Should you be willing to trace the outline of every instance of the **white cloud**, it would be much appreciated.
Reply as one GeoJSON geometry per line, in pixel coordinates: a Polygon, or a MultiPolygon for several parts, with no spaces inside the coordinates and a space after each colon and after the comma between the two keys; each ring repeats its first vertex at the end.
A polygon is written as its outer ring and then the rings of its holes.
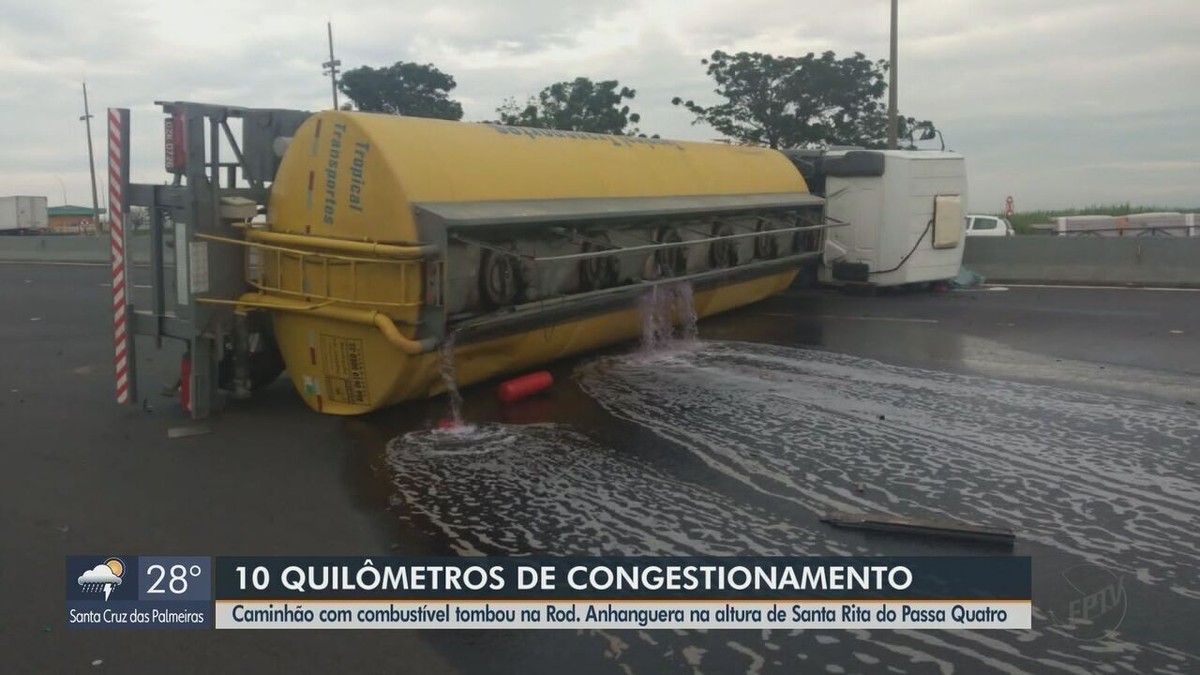
{"type": "MultiPolygon", "coordinates": [[[[557,80],[580,76],[617,79],[638,91],[634,104],[644,130],[678,138],[711,139],[717,134],[668,102],[674,96],[712,101],[712,84],[698,61],[716,48],[798,54],[829,49],[881,58],[887,55],[888,13],[886,0],[741,0],[620,0],[610,3],[546,0],[497,3],[480,0],[317,2],[306,0],[211,0],[202,7],[180,0],[109,0],[103,2],[0,0],[0,145],[0,194],[45,194],[57,205],[65,187],[71,203],[90,202],[79,85],[87,78],[98,118],[108,105],[134,108],[135,180],[160,182],[160,127],[153,100],[178,99],[312,109],[328,106],[328,84],[319,65],[326,59],[325,20],[333,18],[338,56],[348,68],[404,60],[431,62],[457,77],[455,94],[470,119],[487,119],[507,96],[524,97],[557,80]]],[[[1190,0],[1056,0],[901,0],[900,100],[902,112],[938,122],[949,146],[969,156],[972,210],[998,210],[1009,193],[1022,208],[1053,207],[1095,202],[1154,201],[1164,206],[1200,205],[1200,135],[1193,129],[1200,93],[1193,80],[1200,69],[1200,4],[1190,0]]],[[[102,129],[92,130],[102,158],[102,129]]]]}
{"type": "Polygon", "coordinates": [[[86,584],[113,584],[120,585],[122,582],[121,578],[116,576],[107,565],[100,564],[96,566],[92,569],[85,572],[77,579],[77,583],[81,585],[86,584]]]}

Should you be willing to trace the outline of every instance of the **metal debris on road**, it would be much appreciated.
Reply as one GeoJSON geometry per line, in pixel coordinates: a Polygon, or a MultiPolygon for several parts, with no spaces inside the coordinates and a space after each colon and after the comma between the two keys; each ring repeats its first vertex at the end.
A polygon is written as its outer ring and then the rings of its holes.
{"type": "Polygon", "coordinates": [[[174,439],[208,434],[212,431],[210,427],[203,425],[197,425],[186,427],[176,427],[168,429],[168,439],[174,439]]]}
{"type": "Polygon", "coordinates": [[[982,525],[948,520],[916,518],[883,514],[859,514],[840,512],[832,512],[819,519],[824,523],[843,528],[900,534],[919,535],[1011,545],[1015,540],[1015,532],[1008,528],[982,525]]]}

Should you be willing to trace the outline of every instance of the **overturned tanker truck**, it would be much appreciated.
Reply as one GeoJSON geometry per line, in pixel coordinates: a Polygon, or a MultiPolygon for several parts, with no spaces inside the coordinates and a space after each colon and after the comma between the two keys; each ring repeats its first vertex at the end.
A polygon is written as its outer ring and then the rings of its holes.
{"type": "Polygon", "coordinates": [[[320,412],[349,416],[445,391],[438,369],[445,351],[456,360],[458,383],[464,385],[632,338],[641,330],[637,299],[661,284],[687,282],[694,288],[695,312],[703,317],[757,301],[787,288],[803,265],[820,263],[825,229],[843,224],[826,218],[823,198],[812,193],[794,163],[780,152],[759,148],[542,130],[341,111],[307,112],[167,101],[165,112],[167,184],[129,184],[129,110],[109,110],[110,172],[118,401],[138,402],[134,334],[185,342],[180,386],[185,409],[199,419],[287,373],[306,404],[320,412]],[[126,291],[124,216],[132,204],[150,209],[150,299],[136,307],[126,291]]]}

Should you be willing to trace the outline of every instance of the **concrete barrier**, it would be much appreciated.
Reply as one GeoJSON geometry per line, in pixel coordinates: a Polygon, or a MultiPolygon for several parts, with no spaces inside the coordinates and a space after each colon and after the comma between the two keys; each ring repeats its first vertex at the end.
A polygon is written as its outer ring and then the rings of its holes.
{"type": "MultiPolygon", "coordinates": [[[[98,237],[85,235],[29,236],[0,236],[0,262],[59,262],[82,263],[108,263],[111,259],[111,247],[109,237],[105,234],[98,237]]],[[[129,245],[130,258],[136,263],[148,263],[150,259],[150,237],[134,237],[129,245]]]]}
{"type": "MultiPolygon", "coordinates": [[[[1109,284],[1155,286],[1200,287],[1200,237],[1074,237],[1019,236],[1015,237],[967,237],[963,263],[992,282],[1007,283],[1109,284]]],[[[109,263],[110,243],[107,236],[0,236],[0,262],[46,262],[109,263]]],[[[133,262],[149,263],[149,237],[134,237],[129,246],[133,262]]]]}
{"type": "Polygon", "coordinates": [[[1200,238],[1162,237],[1068,237],[1019,236],[993,238],[967,237],[963,264],[986,277],[988,282],[1191,287],[1200,287],[1200,238]]]}

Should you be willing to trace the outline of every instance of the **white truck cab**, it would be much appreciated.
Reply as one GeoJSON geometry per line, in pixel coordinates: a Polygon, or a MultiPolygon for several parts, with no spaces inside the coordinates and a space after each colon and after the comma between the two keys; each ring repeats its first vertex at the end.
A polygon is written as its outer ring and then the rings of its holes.
{"type": "Polygon", "coordinates": [[[835,149],[822,151],[802,150],[784,151],[805,176],[811,190],[826,199],[826,216],[848,224],[828,230],[818,280],[827,285],[857,284],[875,286],[893,286],[953,279],[960,271],[965,238],[967,187],[964,157],[948,151],[835,149]]]}

